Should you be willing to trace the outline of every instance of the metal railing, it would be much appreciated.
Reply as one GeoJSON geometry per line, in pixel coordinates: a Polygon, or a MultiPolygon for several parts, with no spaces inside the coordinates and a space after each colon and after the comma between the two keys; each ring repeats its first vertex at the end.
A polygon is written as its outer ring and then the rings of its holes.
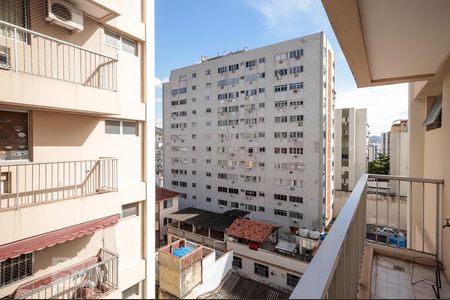
{"type": "MultiPolygon", "coordinates": [[[[58,278],[48,284],[40,286],[36,288],[32,288],[33,284],[38,284],[43,281],[39,278],[25,285],[27,290],[31,287],[29,291],[16,295],[16,299],[63,299],[86,298],[97,298],[103,294],[118,288],[118,255],[106,249],[101,249],[98,256],[98,262],[88,267],[81,270],[72,272],[68,270],[69,275],[58,278]]],[[[18,291],[20,293],[20,286],[18,291]]]]}
{"type": "Polygon", "coordinates": [[[6,63],[0,63],[0,69],[10,69],[31,74],[70,82],[96,88],[115,91],[117,90],[117,59],[112,57],[89,50],[70,43],[47,36],[0,20],[0,48],[6,57],[6,63]]]}
{"type": "Polygon", "coordinates": [[[25,206],[47,203],[53,201],[64,200],[83,197],[108,192],[114,192],[118,190],[118,159],[114,158],[103,158],[95,160],[49,162],[12,164],[0,165],[0,209],[18,209],[25,206]]]}
{"type": "Polygon", "coordinates": [[[440,259],[441,250],[441,216],[443,180],[439,180],[407,177],[365,174],[361,177],[313,259],[292,294],[290,299],[344,298],[355,299],[357,295],[365,242],[381,244],[388,247],[395,247],[433,255],[440,259]]]}

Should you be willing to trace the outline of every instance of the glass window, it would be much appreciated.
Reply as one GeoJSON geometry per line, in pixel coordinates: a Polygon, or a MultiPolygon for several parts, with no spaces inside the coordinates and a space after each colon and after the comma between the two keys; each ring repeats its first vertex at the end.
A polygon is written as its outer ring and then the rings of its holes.
{"type": "Polygon", "coordinates": [[[10,160],[29,159],[29,142],[28,113],[0,111],[0,160],[10,160]]]}
{"type": "Polygon", "coordinates": [[[5,286],[9,284],[20,280],[27,277],[32,276],[33,253],[29,253],[27,254],[23,254],[15,258],[10,258],[5,260],[0,263],[0,287],[5,286]]]}
{"type": "Polygon", "coordinates": [[[118,48],[120,47],[120,35],[117,34],[110,31],[105,30],[105,43],[113,47],[118,48]]]}
{"type": "Polygon", "coordinates": [[[137,44],[136,42],[131,40],[124,37],[122,37],[122,50],[128,53],[135,55],[137,55],[137,44]]]}
{"type": "Polygon", "coordinates": [[[163,207],[164,209],[171,208],[173,205],[173,200],[171,199],[167,199],[169,200],[165,200],[163,203],[163,207]]]}
{"type": "Polygon", "coordinates": [[[242,258],[235,256],[233,256],[232,266],[236,268],[242,269],[242,258]]]}
{"type": "Polygon", "coordinates": [[[122,205],[121,218],[123,219],[125,218],[138,216],[138,209],[139,205],[137,201],[136,203],[132,203],[124,205],[122,205]]]}
{"type": "Polygon", "coordinates": [[[300,278],[298,278],[300,277],[289,273],[287,273],[287,285],[293,287],[295,287],[298,283],[300,278]]]}
{"type": "Polygon", "coordinates": [[[254,273],[260,276],[268,278],[269,276],[269,267],[261,264],[255,263],[254,264],[254,273]]]}
{"type": "Polygon", "coordinates": [[[124,135],[137,135],[137,129],[136,122],[129,122],[123,121],[122,124],[123,129],[122,130],[124,135]]]}
{"type": "Polygon", "coordinates": [[[120,134],[120,121],[110,120],[105,120],[105,133],[108,134],[120,134]]]}

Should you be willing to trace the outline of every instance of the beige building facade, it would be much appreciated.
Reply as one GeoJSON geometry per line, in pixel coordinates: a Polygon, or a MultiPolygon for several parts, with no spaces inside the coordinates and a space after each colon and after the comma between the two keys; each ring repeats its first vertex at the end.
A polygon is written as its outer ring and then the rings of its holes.
{"type": "Polygon", "coordinates": [[[30,0],[26,1],[1,1],[0,6],[0,141],[0,224],[4,229],[0,239],[0,297],[45,298],[99,297],[140,298],[146,295],[146,197],[146,90],[145,85],[146,21],[146,7],[152,1],[94,1],[30,0]]]}

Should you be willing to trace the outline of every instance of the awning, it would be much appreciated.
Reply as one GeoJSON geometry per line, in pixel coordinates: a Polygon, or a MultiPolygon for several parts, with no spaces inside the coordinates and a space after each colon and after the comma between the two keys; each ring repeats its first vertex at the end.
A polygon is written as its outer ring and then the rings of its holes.
{"type": "Polygon", "coordinates": [[[238,238],[242,238],[251,241],[261,243],[265,241],[272,233],[280,227],[280,226],[272,224],[266,223],[260,221],[243,219],[236,219],[229,228],[228,228],[226,232],[229,236],[238,238]]]}
{"type": "Polygon", "coordinates": [[[27,254],[36,251],[42,250],[48,247],[50,247],[88,235],[100,230],[114,225],[118,222],[120,215],[119,214],[79,224],[43,234],[0,246],[0,262],[10,258],[14,258],[23,254],[27,254]]]}
{"type": "Polygon", "coordinates": [[[427,126],[433,124],[436,120],[439,114],[442,110],[442,96],[439,96],[434,104],[434,105],[430,112],[426,118],[423,123],[424,126],[427,126]]]}

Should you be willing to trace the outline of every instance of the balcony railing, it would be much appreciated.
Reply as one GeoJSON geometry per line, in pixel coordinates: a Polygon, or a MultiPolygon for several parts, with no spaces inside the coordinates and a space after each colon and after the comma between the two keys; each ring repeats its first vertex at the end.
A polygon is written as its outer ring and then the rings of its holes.
{"type": "Polygon", "coordinates": [[[326,238],[319,248],[311,263],[291,295],[291,299],[345,298],[350,299],[355,299],[357,295],[364,248],[365,243],[375,243],[390,247],[399,248],[432,255],[439,259],[441,255],[441,216],[443,181],[439,180],[379,175],[363,175],[360,179],[338,216],[326,238]]]}
{"type": "Polygon", "coordinates": [[[118,159],[114,158],[102,158],[95,160],[31,163],[12,164],[0,165],[0,210],[5,209],[18,209],[25,206],[47,203],[53,201],[64,200],[83,197],[108,192],[113,192],[118,190],[118,159]]]}
{"type": "Polygon", "coordinates": [[[118,255],[105,249],[101,249],[98,256],[93,258],[94,265],[88,261],[85,263],[91,266],[80,269],[79,265],[74,267],[65,269],[60,272],[56,272],[46,277],[36,279],[19,287],[14,296],[17,299],[53,299],[96,298],[100,297],[109,292],[118,288],[118,255]],[[42,283],[53,277],[54,279],[48,284],[43,285],[42,283]]]}
{"type": "Polygon", "coordinates": [[[40,76],[71,82],[82,85],[102,89],[116,91],[117,85],[117,59],[47,36],[12,24],[0,20],[0,49],[4,56],[0,64],[0,69],[8,69],[40,76]]]}

